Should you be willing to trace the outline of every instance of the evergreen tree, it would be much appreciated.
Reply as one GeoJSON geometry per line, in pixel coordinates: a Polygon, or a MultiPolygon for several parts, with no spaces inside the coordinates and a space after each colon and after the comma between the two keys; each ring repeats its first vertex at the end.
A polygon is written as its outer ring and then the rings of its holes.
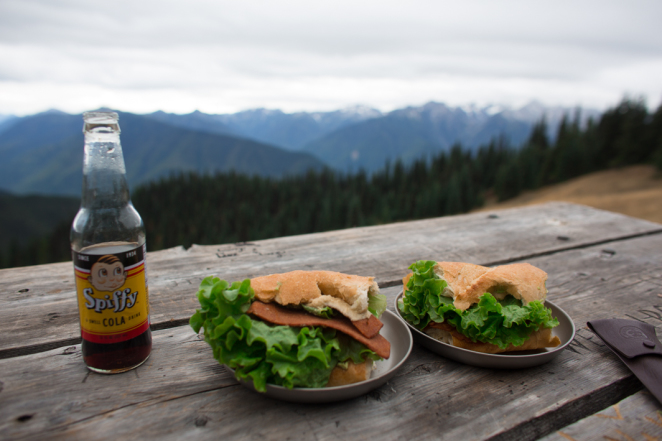
{"type": "Polygon", "coordinates": [[[515,197],[522,191],[522,187],[521,176],[522,176],[517,158],[501,167],[498,171],[495,184],[495,192],[499,200],[501,201],[515,197]]]}
{"type": "Polygon", "coordinates": [[[646,141],[648,113],[642,100],[624,99],[618,106],[605,112],[600,119],[597,128],[597,160],[600,168],[620,166],[644,162],[649,159],[650,151],[650,146],[646,141]]]}
{"type": "Polygon", "coordinates": [[[522,175],[521,179],[523,188],[530,189],[534,189],[540,187],[544,181],[544,176],[543,167],[549,154],[550,146],[547,134],[547,124],[543,117],[533,128],[530,137],[521,149],[519,154],[522,167],[521,171],[522,175]]]}
{"type": "Polygon", "coordinates": [[[463,211],[462,197],[460,179],[458,174],[454,174],[451,178],[448,187],[448,195],[446,201],[444,210],[444,214],[450,215],[459,213],[463,211]]]}
{"type": "Polygon", "coordinates": [[[648,140],[650,147],[650,160],[656,166],[658,170],[662,171],[662,103],[657,109],[650,119],[648,135],[648,140]]]}

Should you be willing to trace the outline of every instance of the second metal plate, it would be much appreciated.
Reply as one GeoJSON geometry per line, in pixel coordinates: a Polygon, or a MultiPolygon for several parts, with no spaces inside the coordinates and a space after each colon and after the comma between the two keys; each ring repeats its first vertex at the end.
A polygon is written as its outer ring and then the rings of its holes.
{"type": "Polygon", "coordinates": [[[552,334],[558,336],[561,341],[560,346],[553,348],[548,348],[534,351],[514,352],[499,354],[492,354],[477,352],[457,347],[444,343],[429,336],[408,323],[401,316],[398,304],[403,295],[402,291],[395,299],[395,309],[397,314],[407,325],[411,331],[416,342],[439,355],[466,364],[486,368],[508,369],[533,367],[550,361],[561,353],[573,339],[575,334],[575,326],[569,316],[560,308],[549,301],[545,301],[545,306],[551,309],[553,316],[558,319],[560,325],[552,329],[552,334]]]}

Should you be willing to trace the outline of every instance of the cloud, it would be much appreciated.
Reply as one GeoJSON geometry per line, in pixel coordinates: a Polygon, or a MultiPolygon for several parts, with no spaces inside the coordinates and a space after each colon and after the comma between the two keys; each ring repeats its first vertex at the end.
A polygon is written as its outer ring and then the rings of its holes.
{"type": "Polygon", "coordinates": [[[30,113],[52,107],[75,112],[108,104],[126,111],[146,112],[160,109],[181,113],[198,109],[209,112],[224,112],[256,107],[277,107],[286,110],[326,110],[356,104],[367,104],[384,110],[434,100],[452,104],[500,102],[508,105],[536,99],[551,104],[603,107],[614,104],[625,93],[645,96],[653,106],[662,98],[662,87],[658,81],[662,59],[662,36],[656,19],[662,15],[662,3],[651,1],[586,1],[582,2],[478,1],[456,2],[421,1],[393,2],[305,1],[132,1],[118,0],[113,2],[4,0],[0,7],[0,113],[30,113]]]}

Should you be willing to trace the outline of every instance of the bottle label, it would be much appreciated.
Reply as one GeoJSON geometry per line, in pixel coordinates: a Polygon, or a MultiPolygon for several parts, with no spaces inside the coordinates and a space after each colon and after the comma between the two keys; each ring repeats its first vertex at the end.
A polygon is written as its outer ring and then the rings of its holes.
{"type": "Polygon", "coordinates": [[[82,338],[88,341],[105,344],[122,342],[138,336],[149,328],[149,309],[147,283],[145,271],[145,245],[127,251],[104,254],[91,254],[72,251],[74,265],[82,338]]]}

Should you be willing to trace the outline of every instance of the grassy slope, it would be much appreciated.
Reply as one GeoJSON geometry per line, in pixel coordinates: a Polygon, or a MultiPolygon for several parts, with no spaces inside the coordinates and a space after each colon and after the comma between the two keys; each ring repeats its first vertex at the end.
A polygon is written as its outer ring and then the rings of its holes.
{"type": "Polygon", "coordinates": [[[474,211],[483,211],[529,205],[553,201],[562,201],[576,203],[623,214],[655,222],[662,223],[662,173],[658,172],[653,166],[638,165],[623,168],[601,171],[570,180],[562,183],[525,193],[513,199],[499,203],[488,202],[485,207],[474,211]]]}

